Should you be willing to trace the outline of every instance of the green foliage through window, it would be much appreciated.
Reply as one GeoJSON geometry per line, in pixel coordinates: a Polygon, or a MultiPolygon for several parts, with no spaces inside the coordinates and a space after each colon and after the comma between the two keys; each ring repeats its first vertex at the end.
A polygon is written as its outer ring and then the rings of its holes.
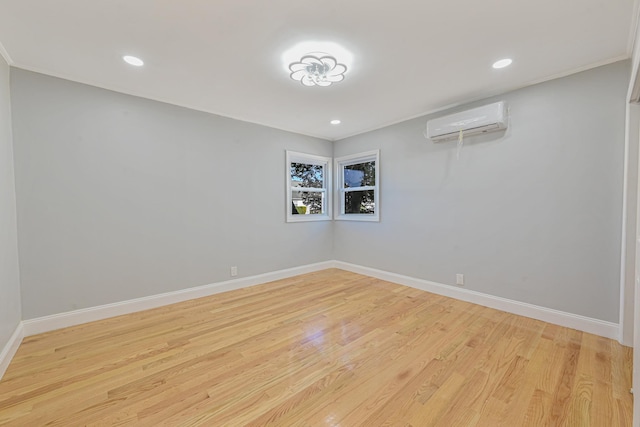
{"type": "Polygon", "coordinates": [[[311,214],[323,214],[322,206],[323,202],[321,193],[305,191],[295,191],[295,187],[310,188],[323,188],[324,184],[324,167],[320,165],[291,162],[290,169],[292,184],[294,187],[293,194],[294,198],[301,198],[303,206],[296,206],[297,210],[294,214],[305,214],[307,211],[311,214]],[[302,212],[300,208],[305,208],[302,212]]]}

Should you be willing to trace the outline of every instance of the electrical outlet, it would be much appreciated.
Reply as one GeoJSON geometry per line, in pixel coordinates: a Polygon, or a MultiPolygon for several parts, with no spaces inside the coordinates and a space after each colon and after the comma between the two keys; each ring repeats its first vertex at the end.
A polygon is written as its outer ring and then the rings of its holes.
{"type": "Polygon", "coordinates": [[[234,277],[238,275],[238,270],[237,266],[232,266],[230,269],[230,274],[233,278],[234,277]]]}
{"type": "Polygon", "coordinates": [[[464,274],[456,274],[456,285],[464,286],[464,274]]]}

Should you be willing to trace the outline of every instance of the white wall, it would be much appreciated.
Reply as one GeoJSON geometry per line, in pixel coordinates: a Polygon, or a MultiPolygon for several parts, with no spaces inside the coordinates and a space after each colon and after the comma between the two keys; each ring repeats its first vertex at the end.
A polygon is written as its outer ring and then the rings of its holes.
{"type": "Polygon", "coordinates": [[[332,259],[332,224],[328,222],[285,224],[285,149],[331,157],[332,149],[330,142],[122,94],[12,68],[12,89],[23,310],[25,319],[136,298],[230,279],[229,267],[238,266],[239,278],[332,259]]]}
{"type": "Polygon", "coordinates": [[[16,206],[14,178],[14,171],[10,95],[10,70],[8,65],[0,55],[0,353],[7,344],[21,319],[20,285],[18,263],[18,255],[16,217],[16,206]]]}
{"type": "Polygon", "coordinates": [[[476,291],[611,322],[618,323],[619,305],[622,200],[626,92],[629,80],[629,61],[624,61],[519,90],[459,108],[463,109],[503,99],[510,103],[512,124],[505,135],[487,135],[467,140],[459,161],[455,155],[455,142],[435,144],[422,136],[427,116],[336,142],[333,155],[339,156],[375,149],[381,149],[381,221],[377,223],[336,222],[334,229],[334,253],[339,260],[454,286],[456,272],[465,274],[465,287],[476,291]]]}

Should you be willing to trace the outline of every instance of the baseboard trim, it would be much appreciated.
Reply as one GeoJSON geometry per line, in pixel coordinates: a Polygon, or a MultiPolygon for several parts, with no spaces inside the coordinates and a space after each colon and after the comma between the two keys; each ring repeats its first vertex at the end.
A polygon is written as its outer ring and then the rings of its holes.
{"type": "Polygon", "coordinates": [[[619,324],[604,321],[535,305],[486,294],[462,288],[458,288],[447,285],[362,266],[334,260],[333,267],[372,277],[437,294],[523,316],[574,329],[616,340],[620,340],[619,324]]]}
{"type": "Polygon", "coordinates": [[[3,377],[10,363],[18,349],[24,337],[24,331],[22,322],[19,322],[14,332],[0,353],[0,380],[3,377]]]}
{"type": "Polygon", "coordinates": [[[25,337],[85,323],[159,307],[184,301],[248,287],[273,281],[335,267],[333,261],[327,261],[247,277],[221,282],[145,297],[57,314],[22,321],[25,337]]]}
{"type": "Polygon", "coordinates": [[[0,373],[5,369],[24,336],[29,336],[103,319],[136,312],[243,288],[330,268],[337,268],[449,297],[570,328],[616,340],[620,339],[618,324],[495,296],[390,272],[340,261],[327,261],[313,264],[237,279],[114,303],[26,320],[22,322],[11,340],[0,355],[0,373]]]}

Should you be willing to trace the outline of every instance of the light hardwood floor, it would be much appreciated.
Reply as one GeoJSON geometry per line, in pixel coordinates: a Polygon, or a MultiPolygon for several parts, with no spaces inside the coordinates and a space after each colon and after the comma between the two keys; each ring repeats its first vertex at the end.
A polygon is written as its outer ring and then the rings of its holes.
{"type": "Polygon", "coordinates": [[[348,272],[333,269],[26,338],[0,383],[0,426],[82,426],[86,425],[187,426],[433,426],[631,426],[631,350],[604,338],[424,292],[348,272]]]}

